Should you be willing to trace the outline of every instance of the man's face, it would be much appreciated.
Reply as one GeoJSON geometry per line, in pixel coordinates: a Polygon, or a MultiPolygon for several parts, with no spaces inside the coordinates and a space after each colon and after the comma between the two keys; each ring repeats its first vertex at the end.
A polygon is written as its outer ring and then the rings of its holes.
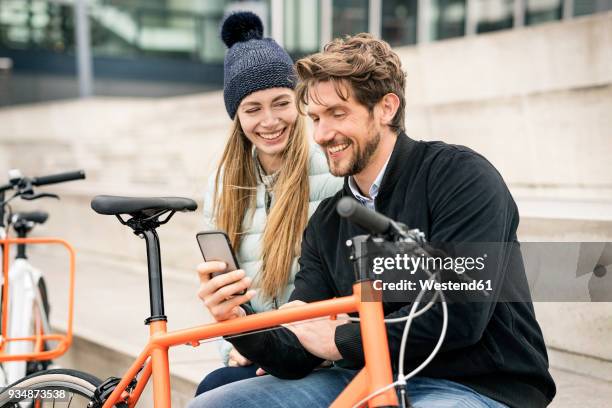
{"type": "Polygon", "coordinates": [[[351,95],[346,102],[339,96],[331,82],[320,82],[309,89],[308,116],[312,119],[314,126],[314,139],[324,150],[331,173],[335,176],[341,177],[360,173],[368,164],[376,151],[380,140],[380,129],[377,125],[375,109],[371,114],[367,108],[356,101],[351,95]]]}

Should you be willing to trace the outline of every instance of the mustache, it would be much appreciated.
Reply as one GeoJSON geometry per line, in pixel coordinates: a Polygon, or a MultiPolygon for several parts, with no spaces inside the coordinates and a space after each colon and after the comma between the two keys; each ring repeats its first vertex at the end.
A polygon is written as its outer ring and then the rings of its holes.
{"type": "Polygon", "coordinates": [[[326,149],[337,145],[346,144],[351,144],[351,142],[349,139],[345,138],[340,138],[342,139],[334,139],[325,143],[319,145],[323,148],[326,149]]]}

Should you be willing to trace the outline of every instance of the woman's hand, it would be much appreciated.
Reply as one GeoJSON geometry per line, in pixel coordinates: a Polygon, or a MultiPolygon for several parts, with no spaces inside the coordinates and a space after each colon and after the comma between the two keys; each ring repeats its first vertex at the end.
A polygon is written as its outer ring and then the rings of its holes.
{"type": "Polygon", "coordinates": [[[238,367],[247,366],[252,364],[252,362],[245,357],[240,354],[234,347],[230,351],[229,355],[228,364],[229,367],[238,367]]]}
{"type": "Polygon", "coordinates": [[[217,275],[213,279],[212,274],[226,271],[227,265],[223,262],[211,261],[200,263],[197,267],[200,280],[200,286],[198,291],[198,295],[216,321],[223,321],[245,316],[246,312],[239,305],[248,302],[255,294],[256,290],[248,290],[244,295],[236,295],[239,293],[248,289],[251,284],[251,280],[242,269],[217,275]]]}

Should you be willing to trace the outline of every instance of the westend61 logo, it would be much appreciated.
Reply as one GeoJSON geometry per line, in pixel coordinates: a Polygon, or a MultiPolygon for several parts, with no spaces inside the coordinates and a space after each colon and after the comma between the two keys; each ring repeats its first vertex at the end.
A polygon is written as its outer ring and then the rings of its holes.
{"type": "Polygon", "coordinates": [[[403,254],[397,254],[393,257],[377,257],[373,258],[372,270],[374,274],[379,275],[388,270],[404,270],[414,274],[419,270],[442,271],[453,271],[458,274],[473,271],[482,271],[485,267],[484,262],[487,256],[486,254],[480,257],[473,258],[471,257],[439,257],[435,258],[422,255],[418,256],[403,254]]]}

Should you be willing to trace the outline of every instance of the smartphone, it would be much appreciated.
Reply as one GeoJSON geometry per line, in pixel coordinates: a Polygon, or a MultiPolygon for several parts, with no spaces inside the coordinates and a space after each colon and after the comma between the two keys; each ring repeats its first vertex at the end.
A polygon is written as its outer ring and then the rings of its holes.
{"type": "MultiPolygon", "coordinates": [[[[221,231],[205,231],[197,234],[196,238],[204,259],[206,261],[221,261],[227,264],[227,270],[224,272],[212,273],[213,278],[219,275],[239,269],[239,265],[233,250],[232,249],[229,239],[225,232],[221,231]]],[[[237,294],[243,295],[246,292],[244,291],[237,294]]]]}

